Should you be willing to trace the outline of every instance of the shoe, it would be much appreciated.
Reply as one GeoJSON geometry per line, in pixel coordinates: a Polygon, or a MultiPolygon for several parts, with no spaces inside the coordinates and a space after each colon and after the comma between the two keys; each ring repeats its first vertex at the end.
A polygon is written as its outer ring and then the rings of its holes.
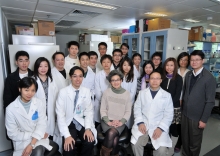
{"type": "Polygon", "coordinates": [[[107,148],[104,146],[101,147],[100,156],[110,156],[110,152],[112,151],[112,147],[111,149],[109,148],[107,148]]]}
{"type": "Polygon", "coordinates": [[[179,148],[175,148],[174,151],[175,153],[179,153],[181,149],[179,148]]]}

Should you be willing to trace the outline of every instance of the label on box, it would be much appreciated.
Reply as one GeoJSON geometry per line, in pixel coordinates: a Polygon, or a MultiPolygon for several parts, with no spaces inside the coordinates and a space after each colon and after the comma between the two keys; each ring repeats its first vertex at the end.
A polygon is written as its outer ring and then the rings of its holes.
{"type": "Polygon", "coordinates": [[[55,35],[55,32],[53,31],[49,31],[49,35],[55,35]]]}
{"type": "Polygon", "coordinates": [[[198,33],[198,29],[194,29],[194,32],[197,33],[198,33]]]}

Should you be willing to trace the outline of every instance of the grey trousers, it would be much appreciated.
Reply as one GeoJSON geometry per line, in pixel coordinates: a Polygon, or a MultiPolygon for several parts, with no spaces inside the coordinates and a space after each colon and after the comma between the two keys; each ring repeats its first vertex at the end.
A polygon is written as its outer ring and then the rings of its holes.
{"type": "Polygon", "coordinates": [[[199,156],[202,142],[203,132],[204,129],[201,129],[197,126],[199,126],[199,123],[188,118],[184,115],[182,115],[182,123],[181,127],[182,141],[182,156],[199,156]]]}
{"type": "MultiPolygon", "coordinates": [[[[137,142],[134,146],[134,144],[131,144],[133,152],[135,156],[143,156],[144,152],[144,145],[145,147],[148,142],[149,138],[149,137],[147,133],[146,134],[141,136],[142,137],[139,137],[137,142]]],[[[157,150],[153,151],[153,155],[156,156],[163,156],[167,155],[167,147],[161,147],[157,150]]]]}

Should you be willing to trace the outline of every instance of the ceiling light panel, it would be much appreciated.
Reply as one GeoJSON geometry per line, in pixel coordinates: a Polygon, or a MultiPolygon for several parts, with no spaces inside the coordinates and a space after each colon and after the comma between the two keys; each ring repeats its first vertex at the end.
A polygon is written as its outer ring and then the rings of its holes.
{"type": "Polygon", "coordinates": [[[211,26],[220,27],[220,25],[212,24],[210,24],[211,26]]]}
{"type": "Polygon", "coordinates": [[[163,14],[151,12],[146,12],[148,13],[144,13],[146,14],[154,16],[162,16],[163,17],[168,15],[164,14],[163,14]]]}
{"type": "Polygon", "coordinates": [[[183,19],[183,20],[188,22],[197,23],[201,21],[190,19],[183,19]]]}
{"type": "Polygon", "coordinates": [[[60,0],[63,2],[73,3],[76,4],[88,6],[101,8],[106,9],[113,10],[117,9],[117,7],[109,5],[102,4],[98,3],[90,2],[79,0],[60,0]]]}

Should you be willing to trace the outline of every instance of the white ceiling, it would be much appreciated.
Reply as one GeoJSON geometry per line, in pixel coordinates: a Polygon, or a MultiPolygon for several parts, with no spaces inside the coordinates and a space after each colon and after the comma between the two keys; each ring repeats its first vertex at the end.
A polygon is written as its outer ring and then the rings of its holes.
{"type": "Polygon", "coordinates": [[[74,21],[78,21],[79,23],[69,28],[55,28],[61,32],[59,33],[69,34],[74,33],[78,30],[83,30],[87,29],[92,30],[115,31],[121,31],[121,29],[127,28],[131,25],[134,25],[136,20],[144,18],[151,19],[156,17],[154,16],[148,16],[143,13],[150,12],[166,13],[169,16],[165,17],[171,19],[175,22],[181,27],[185,27],[198,26],[202,25],[206,28],[211,28],[215,31],[220,31],[220,28],[216,27],[210,27],[209,24],[220,24],[220,3],[215,3],[209,0],[84,0],[87,1],[91,1],[104,4],[110,4],[119,8],[115,10],[110,10],[80,5],[73,4],[69,3],[61,2],[61,0],[0,0],[0,5],[9,21],[21,23],[25,22],[30,24],[34,19],[41,20],[51,20],[57,23],[62,20],[74,21]],[[99,13],[101,14],[93,18],[89,15],[81,17],[82,16],[69,16],[69,13],[73,12],[74,10],[87,11],[99,13]],[[202,21],[199,23],[193,23],[182,21],[187,18],[190,18],[202,21]],[[208,17],[212,17],[212,20],[207,20],[208,17]],[[212,11],[205,10],[204,8],[210,9],[212,11]]]}

